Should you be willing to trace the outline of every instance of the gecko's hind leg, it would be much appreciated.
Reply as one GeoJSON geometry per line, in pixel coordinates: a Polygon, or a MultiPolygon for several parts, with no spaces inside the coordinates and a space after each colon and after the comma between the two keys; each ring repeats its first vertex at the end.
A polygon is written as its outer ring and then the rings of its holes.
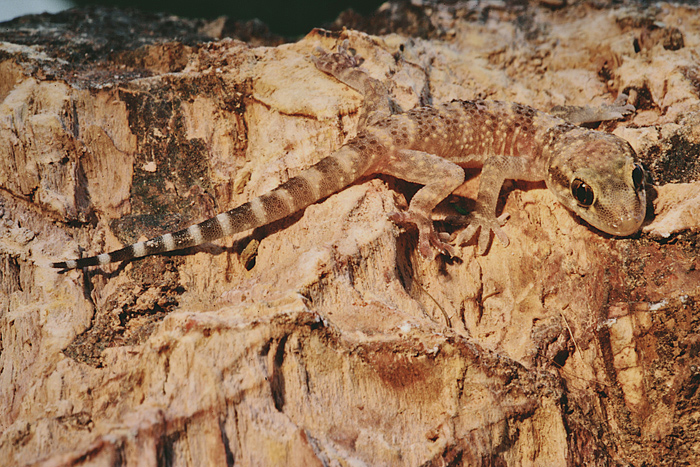
{"type": "Polygon", "coordinates": [[[349,41],[345,38],[338,47],[337,52],[333,52],[329,53],[319,46],[315,50],[315,55],[310,58],[319,70],[335,77],[342,81],[341,77],[346,70],[356,68],[360,66],[364,60],[361,56],[349,52],[349,41]]]}
{"type": "Polygon", "coordinates": [[[464,182],[464,170],[457,165],[443,158],[421,151],[404,149],[395,151],[388,159],[386,164],[377,168],[377,172],[387,174],[407,181],[424,185],[413,197],[406,211],[390,214],[390,219],[398,224],[414,224],[418,229],[419,237],[418,244],[419,250],[424,257],[433,259],[435,250],[450,256],[457,256],[454,247],[447,241],[449,236],[436,231],[431,216],[433,209],[445,198],[464,182]]]}
{"type": "Polygon", "coordinates": [[[364,128],[400,111],[392,102],[387,88],[384,83],[370,76],[359,67],[363,61],[361,57],[349,53],[349,44],[347,38],[338,47],[338,52],[328,53],[320,48],[316,48],[316,54],[310,58],[319,70],[334,77],[341,82],[361,93],[364,97],[363,104],[359,118],[358,128],[364,128]]]}
{"type": "Polygon", "coordinates": [[[418,244],[419,250],[424,257],[431,259],[434,257],[433,248],[437,250],[441,253],[452,257],[456,257],[456,249],[449,243],[450,235],[445,232],[439,232],[434,228],[432,219],[420,213],[411,210],[395,212],[390,214],[389,219],[397,225],[403,225],[412,224],[417,227],[419,235],[419,242],[418,244]]]}

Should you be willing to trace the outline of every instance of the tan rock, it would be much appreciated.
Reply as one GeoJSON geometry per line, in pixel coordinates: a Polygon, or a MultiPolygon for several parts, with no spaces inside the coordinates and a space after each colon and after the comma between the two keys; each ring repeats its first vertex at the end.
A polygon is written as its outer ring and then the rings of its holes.
{"type": "MultiPolygon", "coordinates": [[[[502,195],[510,246],[495,242],[484,257],[466,245],[458,260],[426,260],[415,251],[416,232],[399,230],[387,216],[403,206],[415,188],[386,176],[365,180],[269,227],[170,256],[59,274],[47,266],[50,261],[105,251],[201,220],[271,189],[335,149],[354,133],[361,96],[315,69],[308,58],[317,46],[332,50],[340,36],[315,31],[297,43],[258,48],[227,39],[205,43],[186,37],[179,43],[133,13],[133,36],[166,39],[118,45],[109,56],[93,46],[83,54],[61,55],[80,46],[66,24],[57,25],[51,41],[28,44],[22,35],[0,38],[0,455],[9,465],[151,465],[168,463],[194,465],[582,465],[698,463],[700,339],[696,319],[700,297],[698,246],[698,96],[693,51],[700,43],[700,11],[674,4],[643,11],[628,7],[595,9],[579,4],[555,10],[534,5],[519,13],[510,10],[466,11],[455,5],[424,10],[445,40],[369,35],[352,30],[344,33],[372,76],[386,81],[400,107],[478,97],[514,100],[544,109],[561,104],[594,105],[611,102],[622,92],[630,93],[639,112],[631,120],[600,125],[631,141],[659,186],[644,233],[620,240],[595,231],[560,206],[542,184],[507,183],[502,195]]],[[[474,196],[473,179],[459,193],[474,196]]],[[[455,211],[445,202],[437,217],[455,211]]]]}

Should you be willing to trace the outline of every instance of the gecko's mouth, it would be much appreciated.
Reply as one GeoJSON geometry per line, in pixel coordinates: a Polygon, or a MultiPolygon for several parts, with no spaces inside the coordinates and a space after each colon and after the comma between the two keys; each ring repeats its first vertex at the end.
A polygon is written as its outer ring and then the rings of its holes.
{"type": "Polygon", "coordinates": [[[612,235],[624,237],[635,234],[640,228],[643,222],[646,213],[642,207],[646,203],[636,203],[633,209],[622,209],[623,212],[619,213],[615,216],[601,216],[606,222],[600,222],[600,219],[585,219],[589,216],[581,216],[592,225],[600,230],[612,235]]]}
{"type": "Polygon", "coordinates": [[[632,219],[622,222],[609,225],[609,229],[605,229],[609,233],[618,236],[622,236],[622,237],[631,235],[637,232],[641,226],[643,218],[638,219],[632,219]]]}

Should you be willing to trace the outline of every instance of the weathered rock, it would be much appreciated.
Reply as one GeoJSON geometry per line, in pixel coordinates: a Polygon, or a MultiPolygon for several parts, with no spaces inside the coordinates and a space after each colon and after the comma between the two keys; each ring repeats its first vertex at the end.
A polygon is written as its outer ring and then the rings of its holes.
{"type": "MultiPolygon", "coordinates": [[[[205,34],[221,34],[222,25],[94,9],[25,18],[0,26],[0,453],[9,465],[157,464],[230,465],[668,465],[700,463],[700,361],[698,232],[700,180],[699,81],[693,50],[700,45],[700,10],[670,4],[646,10],[633,6],[597,9],[586,6],[475,10],[460,4],[422,9],[432,39],[314,31],[301,41],[272,48],[226,39],[207,42],[205,34]],[[354,132],[361,96],[315,69],[308,57],[317,45],[330,50],[347,37],[371,75],[387,81],[401,107],[479,97],[514,100],[543,109],[562,104],[599,105],[628,92],[639,110],[634,117],[602,126],[631,141],[658,184],[644,231],[631,238],[613,238],[589,228],[559,205],[542,184],[508,183],[501,197],[511,245],[494,244],[483,258],[467,245],[458,260],[426,260],[415,251],[415,232],[398,230],[387,218],[416,190],[412,185],[385,177],[369,179],[268,227],[189,251],[81,272],[55,273],[48,262],[108,250],[198,221],[269,190],[340,146],[354,132]]],[[[473,198],[476,180],[470,180],[460,192],[473,198]]],[[[446,202],[439,213],[455,212],[446,202]]]]}

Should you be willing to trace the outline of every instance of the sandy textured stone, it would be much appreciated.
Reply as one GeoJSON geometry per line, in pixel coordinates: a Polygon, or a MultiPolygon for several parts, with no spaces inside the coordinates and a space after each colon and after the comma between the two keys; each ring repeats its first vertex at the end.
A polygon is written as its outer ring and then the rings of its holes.
{"type": "MultiPolygon", "coordinates": [[[[97,9],[25,18],[0,26],[0,456],[10,465],[533,465],[671,465],[700,463],[700,363],[698,226],[700,198],[700,73],[693,55],[700,44],[700,10],[677,5],[593,7],[585,3],[554,9],[538,4],[488,8],[475,3],[424,7],[386,4],[372,19],[344,18],[375,33],[314,31],[299,41],[269,48],[205,35],[226,33],[223,24],[97,9]],[[415,251],[416,231],[398,229],[387,215],[406,206],[415,186],[385,176],[364,180],[274,225],[168,256],[57,275],[49,261],[99,253],[207,218],[273,188],[336,149],[355,133],[361,96],[315,69],[309,58],[317,46],[332,50],[344,37],[363,59],[368,74],[386,81],[401,108],[477,97],[513,100],[545,110],[557,104],[600,105],[626,92],[639,110],[629,119],[600,126],[631,141],[656,184],[644,230],[631,238],[614,238],[593,230],[561,207],[542,184],[507,182],[499,206],[509,214],[507,249],[496,241],[485,256],[477,256],[473,244],[462,248],[460,259],[427,261],[415,251]]],[[[437,210],[436,218],[454,213],[455,203],[469,209],[479,179],[472,179],[437,210]]]]}
{"type": "Polygon", "coordinates": [[[656,216],[655,220],[643,229],[652,235],[667,238],[674,234],[685,230],[694,231],[700,230],[700,182],[680,184],[668,184],[658,188],[659,196],[655,205],[656,216]]]}

